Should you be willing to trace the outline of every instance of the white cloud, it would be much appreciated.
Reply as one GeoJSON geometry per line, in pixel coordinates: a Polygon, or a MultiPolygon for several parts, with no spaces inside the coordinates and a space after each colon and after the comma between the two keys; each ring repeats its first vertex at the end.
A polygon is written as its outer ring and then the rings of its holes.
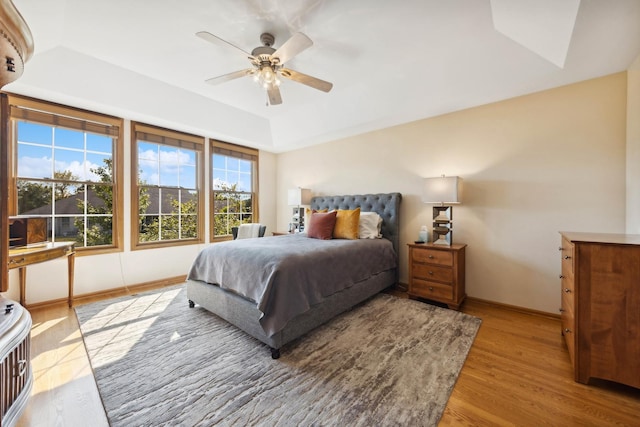
{"type": "MultiPolygon", "coordinates": [[[[18,162],[18,175],[22,177],[33,178],[39,178],[43,179],[52,178],[53,173],[51,169],[53,160],[49,157],[36,157],[22,156],[18,162]]],[[[56,161],[54,170],[57,172],[69,171],[81,180],[99,181],[101,178],[90,170],[103,166],[87,161],[83,162],[73,161],[72,162],[56,161]]]]}

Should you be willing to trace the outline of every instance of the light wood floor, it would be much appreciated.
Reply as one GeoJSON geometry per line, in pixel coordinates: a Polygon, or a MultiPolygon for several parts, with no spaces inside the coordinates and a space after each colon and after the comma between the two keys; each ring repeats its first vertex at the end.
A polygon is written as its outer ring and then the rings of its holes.
{"type": "MultiPolygon", "coordinates": [[[[461,310],[484,320],[451,396],[441,421],[440,426],[497,426],[506,425],[529,426],[577,426],[640,425],[640,390],[603,382],[588,386],[574,383],[568,354],[561,337],[559,320],[531,314],[522,313],[473,301],[467,301],[461,310]]],[[[18,427],[35,426],[108,426],[80,333],[74,311],[62,306],[32,311],[32,363],[35,381],[31,399],[18,422],[18,427]]]]}

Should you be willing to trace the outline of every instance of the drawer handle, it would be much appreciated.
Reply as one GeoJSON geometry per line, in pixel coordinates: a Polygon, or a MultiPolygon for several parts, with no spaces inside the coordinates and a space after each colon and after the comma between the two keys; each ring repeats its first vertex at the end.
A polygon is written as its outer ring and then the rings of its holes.
{"type": "Polygon", "coordinates": [[[430,275],[433,275],[434,274],[433,271],[428,271],[429,276],[430,275]]]}
{"type": "Polygon", "coordinates": [[[566,260],[571,259],[571,256],[567,255],[565,255],[564,258],[566,260]]]}
{"type": "Polygon", "coordinates": [[[430,286],[429,289],[431,291],[435,290],[434,289],[434,288],[430,286]]]}
{"type": "Polygon", "coordinates": [[[559,247],[558,248],[559,251],[563,251],[565,249],[561,246],[559,247]]]}
{"type": "Polygon", "coordinates": [[[564,333],[569,333],[573,332],[568,328],[565,328],[564,331],[564,333]]]}
{"type": "Polygon", "coordinates": [[[566,311],[562,308],[559,308],[559,312],[562,313],[566,311]]]}
{"type": "Polygon", "coordinates": [[[19,264],[24,262],[25,260],[24,256],[23,258],[18,259],[14,259],[10,260],[10,264],[19,264]]]}
{"type": "Polygon", "coordinates": [[[571,289],[567,288],[565,288],[564,291],[566,293],[570,293],[572,292],[571,289]]]}
{"type": "Polygon", "coordinates": [[[428,258],[430,259],[433,259],[434,257],[434,256],[430,254],[429,256],[428,254],[428,258]]]}
{"type": "Polygon", "coordinates": [[[565,276],[561,274],[559,276],[560,280],[561,279],[565,278],[565,276]]]}

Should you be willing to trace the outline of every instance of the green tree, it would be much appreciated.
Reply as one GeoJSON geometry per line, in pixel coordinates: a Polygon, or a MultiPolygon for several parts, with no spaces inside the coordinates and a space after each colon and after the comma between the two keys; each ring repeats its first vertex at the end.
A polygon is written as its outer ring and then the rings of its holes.
{"type": "Polygon", "coordinates": [[[141,216],[141,229],[139,237],[140,242],[149,242],[161,240],[172,240],[190,238],[197,238],[198,232],[197,199],[192,199],[181,202],[173,196],[170,200],[171,209],[171,213],[159,216],[141,216]]]}
{"type": "Polygon", "coordinates": [[[229,185],[223,182],[218,189],[214,190],[214,214],[213,223],[215,236],[222,236],[231,234],[231,228],[238,226],[242,223],[250,223],[253,219],[251,197],[247,198],[247,193],[237,192],[237,184],[229,185]]]}
{"type": "Polygon", "coordinates": [[[18,180],[17,186],[18,194],[18,213],[23,214],[37,208],[51,204],[51,189],[50,185],[37,182],[34,182],[18,180]]]}
{"type": "Polygon", "coordinates": [[[65,198],[70,197],[76,193],[76,185],[69,183],[71,182],[79,180],[79,177],[75,175],[70,171],[55,171],[54,174],[54,179],[57,181],[54,187],[54,192],[55,200],[61,200],[65,198]]]}
{"type": "MultiPolygon", "coordinates": [[[[50,206],[52,202],[51,198],[52,190],[51,184],[45,182],[35,181],[18,180],[17,184],[18,196],[18,213],[23,214],[36,209],[46,206],[50,206]]],[[[73,194],[74,186],[68,182],[79,179],[70,171],[55,171],[54,176],[55,184],[53,188],[55,200],[60,200],[73,194]]]]}
{"type": "MultiPolygon", "coordinates": [[[[83,191],[78,192],[77,205],[81,213],[85,213],[86,207],[86,216],[75,218],[74,222],[75,228],[86,231],[86,245],[90,246],[109,245],[113,243],[113,159],[104,159],[104,165],[89,170],[100,178],[98,183],[84,186],[87,192],[87,201],[85,206],[83,191]],[[95,200],[92,196],[93,194],[101,202],[92,204],[91,200],[95,200]],[[84,218],[87,218],[88,224],[84,224],[84,218]]],[[[75,240],[80,243],[84,243],[84,233],[78,233],[75,240]]]]}

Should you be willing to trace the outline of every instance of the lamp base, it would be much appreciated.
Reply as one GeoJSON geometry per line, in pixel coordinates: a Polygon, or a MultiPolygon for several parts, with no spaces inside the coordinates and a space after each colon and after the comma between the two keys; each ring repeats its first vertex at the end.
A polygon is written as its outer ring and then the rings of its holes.
{"type": "Polygon", "coordinates": [[[451,246],[451,242],[449,240],[442,238],[439,239],[434,241],[433,244],[434,245],[451,246]]]}
{"type": "Polygon", "coordinates": [[[452,242],[452,206],[433,206],[433,244],[436,245],[451,246],[452,242]]]}
{"type": "Polygon", "coordinates": [[[434,228],[434,239],[433,244],[436,245],[451,246],[452,242],[452,232],[450,229],[447,233],[441,234],[439,234],[434,228]]]}

